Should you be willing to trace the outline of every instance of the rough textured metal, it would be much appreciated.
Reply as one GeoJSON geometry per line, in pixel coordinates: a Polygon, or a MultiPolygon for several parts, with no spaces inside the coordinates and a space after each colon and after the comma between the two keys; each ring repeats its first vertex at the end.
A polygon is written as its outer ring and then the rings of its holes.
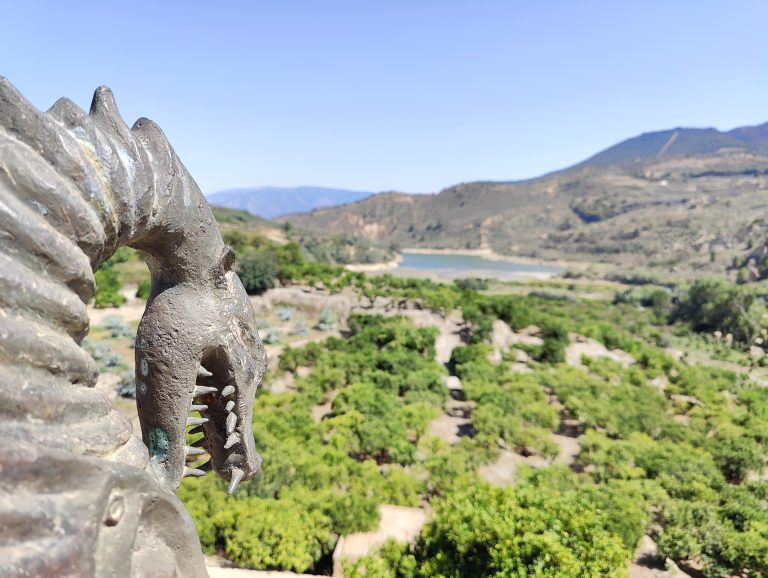
{"type": "Polygon", "coordinates": [[[204,419],[202,446],[210,453],[212,468],[233,485],[254,475],[260,467],[250,428],[254,395],[267,361],[255,327],[251,305],[233,268],[234,254],[224,243],[205,199],[158,127],[146,118],[129,127],[123,123],[109,88],[96,90],[89,115],[64,98],[45,113],[36,110],[8,81],[0,77],[0,576],[194,577],[207,576],[193,522],[174,493],[184,475],[200,475],[201,471],[187,466],[186,428],[190,410],[199,410],[204,419]],[[130,421],[113,410],[104,394],[93,388],[99,375],[95,363],[79,344],[90,328],[85,304],[94,292],[93,270],[123,244],[141,251],[152,273],[152,289],[136,340],[137,399],[143,442],[133,435],[130,421]],[[220,392],[230,385],[235,392],[225,400],[220,392]]]}

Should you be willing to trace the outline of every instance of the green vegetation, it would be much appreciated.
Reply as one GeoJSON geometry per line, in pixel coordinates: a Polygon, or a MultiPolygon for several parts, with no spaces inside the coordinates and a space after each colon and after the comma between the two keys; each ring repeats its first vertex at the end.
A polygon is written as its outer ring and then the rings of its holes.
{"type": "Polygon", "coordinates": [[[227,499],[221,482],[213,477],[185,481],[180,491],[196,521],[204,548],[211,552],[223,544],[226,554],[241,565],[256,568],[278,568],[306,572],[331,552],[337,535],[373,529],[378,522],[378,505],[384,503],[415,506],[425,490],[424,483],[408,469],[416,462],[417,449],[428,422],[437,415],[445,394],[441,379],[443,371],[434,361],[434,330],[415,328],[402,318],[358,316],[349,319],[350,335],[347,339],[329,338],[321,345],[312,344],[300,349],[287,348],[280,362],[280,369],[294,371],[300,366],[313,368],[307,377],[296,380],[296,392],[280,394],[260,393],[255,405],[253,420],[255,443],[270,467],[234,497],[227,499]],[[312,408],[330,398],[334,394],[331,413],[318,423],[311,418],[312,408]]]}
{"type": "MultiPolygon", "coordinates": [[[[768,577],[768,487],[764,478],[768,447],[768,390],[746,374],[760,364],[748,350],[764,344],[766,333],[765,298],[760,285],[701,279],[686,287],[624,286],[608,300],[580,298],[566,286],[493,287],[473,278],[449,284],[386,275],[368,276],[315,260],[297,242],[275,243],[252,229],[224,231],[226,240],[237,249],[239,274],[250,293],[259,293],[276,284],[300,283],[332,292],[351,290],[367,305],[429,309],[444,316],[459,308],[464,318],[463,345],[453,349],[448,371],[460,378],[465,399],[449,400],[444,381],[447,370],[434,361],[436,329],[417,327],[406,318],[356,314],[346,319],[329,309],[312,318],[313,328],[340,330],[342,335],[282,351],[277,374],[293,373],[292,387],[283,393],[260,392],[255,403],[253,425],[256,446],[264,458],[263,473],[229,499],[216,476],[185,480],[179,493],[195,519],[205,551],[222,553],[242,567],[307,572],[324,568],[339,536],[376,528],[381,504],[413,506],[429,503],[434,514],[414,545],[387,544],[381,551],[347,566],[348,576],[407,578],[476,576],[621,577],[642,535],[652,536],[661,553],[703,578],[768,577]],[[479,468],[495,463],[502,450],[547,461],[561,453],[553,434],[566,424],[577,437],[581,448],[572,467],[518,468],[514,488],[493,488],[482,481],[479,468]],[[628,366],[605,357],[584,357],[579,368],[564,363],[565,351],[575,333],[631,355],[635,362],[628,366]],[[453,446],[430,435],[429,423],[457,403],[462,404],[472,425],[453,446]],[[528,355],[524,374],[513,351],[494,357],[491,336],[496,319],[539,339],[514,345],[528,355]],[[689,364],[669,347],[674,345],[709,365],[689,364]]],[[[140,294],[148,293],[146,271],[137,254],[129,250],[115,255],[97,274],[97,304],[114,302],[121,280],[138,284],[140,294]]],[[[297,335],[307,335],[310,327],[295,309],[280,307],[274,314],[297,335]]],[[[89,345],[104,368],[116,363],[107,346],[89,345]]],[[[278,341],[285,337],[262,319],[263,339],[278,341]]]]}
{"type": "MultiPolygon", "coordinates": [[[[180,494],[189,504],[207,551],[219,549],[244,567],[309,571],[329,556],[338,535],[375,528],[379,504],[415,505],[427,499],[436,511],[414,546],[388,544],[378,553],[347,566],[349,576],[388,577],[487,576],[626,576],[626,564],[644,533],[653,536],[662,554],[685,566],[698,567],[706,578],[734,575],[764,576],[768,563],[768,518],[765,482],[748,481],[764,468],[768,454],[768,390],[724,368],[685,365],[657,345],[697,326],[688,318],[669,326],[667,316],[697,297],[697,288],[673,305],[655,289],[644,296],[618,295],[614,302],[554,299],[542,294],[489,296],[465,287],[386,277],[344,276],[350,286],[372,302],[415,301],[444,314],[458,306],[468,322],[465,346],[453,349],[449,370],[460,378],[467,403],[472,403],[472,435],[451,446],[426,434],[428,425],[445,407],[444,369],[433,362],[436,332],[429,328],[416,328],[404,318],[354,315],[347,321],[348,335],[283,351],[278,369],[307,376],[295,378],[295,390],[280,394],[263,393],[257,398],[253,424],[257,446],[265,457],[264,474],[226,502],[220,482],[212,478],[184,481],[180,494]],[[518,472],[515,488],[493,489],[480,480],[477,469],[496,460],[500,445],[518,453],[552,459],[560,451],[551,438],[565,416],[578,425],[581,448],[572,471],[559,465],[518,472]],[[535,360],[527,373],[513,372],[510,362],[491,363],[488,340],[492,320],[501,318],[516,330],[535,325],[544,345],[525,347],[535,360]],[[562,354],[573,332],[630,353],[637,362],[628,367],[606,358],[584,358],[582,368],[565,365],[562,354]],[[311,418],[322,404],[330,408],[319,423],[311,418]],[[274,519],[286,521],[276,529],[274,519]]],[[[322,281],[338,288],[339,275],[322,281]]]]}
{"type": "Polygon", "coordinates": [[[111,307],[117,307],[123,304],[126,300],[124,296],[119,293],[122,285],[116,266],[117,264],[127,262],[132,256],[133,250],[126,248],[120,248],[106,261],[102,265],[94,274],[96,285],[96,291],[94,295],[94,306],[98,308],[111,307]]]}
{"type": "Polygon", "coordinates": [[[521,482],[516,489],[492,488],[484,484],[457,490],[440,502],[433,521],[425,528],[413,549],[391,543],[384,547],[379,557],[368,557],[346,567],[349,578],[404,578],[537,576],[556,578],[568,578],[576,576],[596,576],[615,578],[626,576],[627,553],[615,523],[605,512],[612,504],[610,495],[602,496],[591,488],[582,488],[571,482],[563,483],[568,473],[555,470],[563,480],[552,481],[540,476],[521,482]]]}
{"type": "Polygon", "coordinates": [[[720,331],[723,335],[730,334],[736,342],[749,346],[764,330],[764,318],[766,307],[757,290],[753,287],[729,283],[722,279],[709,278],[695,281],[680,300],[673,312],[673,318],[688,322],[695,331],[706,332],[720,331]]]}
{"type": "Polygon", "coordinates": [[[497,366],[488,361],[489,348],[482,343],[454,349],[450,362],[455,374],[461,379],[467,399],[477,403],[473,413],[473,424],[477,434],[476,440],[487,447],[495,447],[497,438],[503,440],[508,447],[513,447],[522,452],[534,451],[546,457],[554,457],[557,453],[557,448],[548,437],[549,433],[557,429],[559,420],[556,410],[546,402],[545,394],[538,382],[527,375],[514,375],[503,365],[497,366]]]}
{"type": "Polygon", "coordinates": [[[107,262],[95,272],[94,276],[96,284],[96,292],[94,295],[94,306],[98,308],[113,307],[117,307],[123,304],[127,299],[119,293],[121,285],[118,275],[111,263],[107,262]]]}
{"type": "Polygon", "coordinates": [[[672,277],[691,280],[704,273],[736,278],[740,268],[742,281],[765,279],[768,274],[767,228],[763,214],[764,192],[755,181],[767,173],[768,151],[763,137],[758,145],[744,142],[727,133],[679,130],[643,134],[618,144],[577,165],[533,179],[511,182],[475,182],[458,184],[433,195],[381,194],[355,203],[284,217],[291,225],[331,235],[369,231],[374,239],[386,245],[460,250],[490,248],[496,253],[570,262],[574,273],[613,277],[624,282],[665,282],[672,277]],[[716,152],[720,146],[751,149],[754,155],[725,156],[716,152]]]}
{"type": "Polygon", "coordinates": [[[588,495],[577,490],[545,487],[527,483],[513,490],[494,488],[482,485],[459,490],[446,497],[440,504],[433,521],[426,527],[412,552],[392,544],[385,548],[381,559],[367,558],[347,567],[349,577],[436,578],[531,576],[566,578],[577,576],[603,576],[607,578],[618,578],[626,575],[627,553],[618,534],[611,532],[610,521],[588,495]]]}
{"type": "Polygon", "coordinates": [[[290,224],[278,225],[242,210],[222,208],[213,206],[212,210],[217,221],[221,225],[223,235],[238,234],[253,235],[264,238],[283,240],[274,244],[294,243],[300,247],[302,255],[307,261],[334,264],[365,263],[374,263],[391,260],[397,251],[397,247],[376,245],[364,237],[354,234],[329,234],[322,231],[311,231],[295,227],[290,224]]]}

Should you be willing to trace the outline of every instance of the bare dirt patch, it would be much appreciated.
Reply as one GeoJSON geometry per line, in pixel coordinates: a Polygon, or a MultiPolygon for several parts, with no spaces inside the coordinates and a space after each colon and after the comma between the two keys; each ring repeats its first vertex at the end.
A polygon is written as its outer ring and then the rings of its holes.
{"type": "Polygon", "coordinates": [[[472,426],[472,422],[471,418],[443,414],[431,422],[428,427],[428,433],[451,445],[457,444],[461,437],[474,435],[474,430],[472,426]]]}
{"type": "Polygon", "coordinates": [[[584,367],[582,363],[582,356],[593,358],[604,357],[611,359],[619,363],[624,367],[628,367],[635,362],[631,355],[621,350],[610,350],[601,343],[593,339],[578,335],[572,336],[572,343],[566,347],[565,355],[567,364],[577,367],[584,367]]]}
{"type": "Polygon", "coordinates": [[[691,577],[659,555],[655,542],[649,536],[644,536],[641,540],[636,550],[634,559],[629,563],[628,574],[628,578],[691,578],[691,577]],[[670,564],[669,569],[667,569],[667,564],[670,564]]]}

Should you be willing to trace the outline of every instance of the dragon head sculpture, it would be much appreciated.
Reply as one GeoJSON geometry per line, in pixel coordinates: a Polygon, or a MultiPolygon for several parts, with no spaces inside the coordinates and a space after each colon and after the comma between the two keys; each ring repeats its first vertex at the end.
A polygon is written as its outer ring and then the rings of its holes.
{"type": "Polygon", "coordinates": [[[185,475],[201,475],[210,468],[229,481],[229,493],[233,492],[239,481],[249,479],[259,471],[260,458],[254,450],[251,428],[252,406],[257,386],[263,375],[266,358],[254,324],[251,305],[239,279],[232,269],[234,257],[231,249],[225,248],[219,262],[194,283],[181,283],[168,288],[154,287],[137,335],[136,348],[137,374],[137,402],[143,437],[150,453],[150,463],[161,482],[174,490],[185,475]],[[201,468],[190,467],[205,450],[212,460],[201,468]],[[189,446],[186,440],[187,427],[192,434],[201,432],[204,436],[189,446]]]}
{"type": "Polygon", "coordinates": [[[266,354],[258,336],[251,304],[234,270],[234,252],[224,243],[209,205],[157,125],[141,118],[130,128],[123,122],[109,88],[97,88],[88,114],[67,99],[60,99],[45,113],[34,108],[7,79],[0,77],[0,435],[6,443],[0,445],[0,518],[9,529],[1,540],[0,576],[206,576],[204,563],[192,521],[174,494],[184,476],[198,476],[211,469],[230,482],[229,492],[258,472],[260,463],[251,432],[252,403],[266,366],[266,354]],[[105,393],[97,388],[98,366],[80,344],[89,327],[86,305],[95,292],[94,271],[121,246],[132,246],[144,256],[152,275],[152,290],[136,339],[137,404],[144,444],[132,435],[131,421],[113,409],[105,393]],[[188,444],[188,433],[204,434],[188,444]]]}

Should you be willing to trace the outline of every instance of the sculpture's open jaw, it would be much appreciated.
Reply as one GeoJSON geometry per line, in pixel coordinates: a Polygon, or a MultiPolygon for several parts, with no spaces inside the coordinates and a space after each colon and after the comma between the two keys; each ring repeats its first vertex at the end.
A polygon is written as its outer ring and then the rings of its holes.
{"type": "Polygon", "coordinates": [[[149,466],[168,491],[175,491],[185,476],[199,476],[212,469],[230,484],[230,494],[240,481],[249,480],[259,472],[261,459],[255,450],[251,424],[254,398],[266,366],[266,354],[258,336],[250,302],[236,275],[229,270],[213,287],[182,283],[164,289],[151,297],[137,332],[136,349],[137,383],[137,405],[143,437],[149,453],[149,466]]]}
{"type": "Polygon", "coordinates": [[[188,435],[203,434],[185,448],[185,462],[183,476],[200,476],[212,469],[229,482],[228,494],[232,494],[241,480],[249,480],[259,471],[260,459],[254,450],[251,428],[251,404],[254,389],[242,380],[251,376],[241,375],[238,367],[223,349],[215,348],[206,352],[197,371],[196,383],[191,395],[190,414],[187,419],[188,435]],[[197,466],[207,452],[211,460],[197,466]]]}

